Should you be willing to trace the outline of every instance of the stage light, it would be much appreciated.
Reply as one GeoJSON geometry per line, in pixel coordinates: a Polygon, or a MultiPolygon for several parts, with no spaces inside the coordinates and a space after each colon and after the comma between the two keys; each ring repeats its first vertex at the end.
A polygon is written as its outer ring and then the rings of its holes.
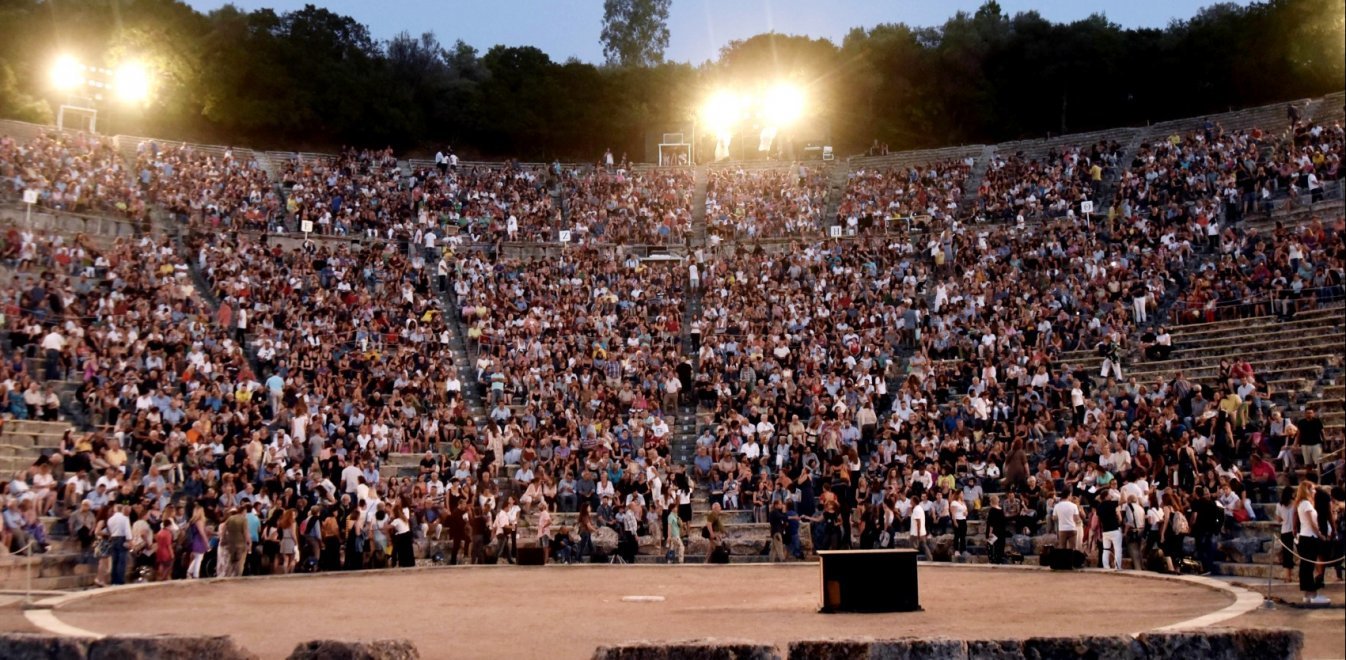
{"type": "Polygon", "coordinates": [[[115,72],[114,85],[118,97],[125,102],[134,103],[144,102],[150,95],[150,74],[142,62],[130,61],[121,64],[115,72]]]}
{"type": "Polygon", "coordinates": [[[706,126],[719,137],[722,141],[731,135],[734,129],[743,117],[743,101],[738,95],[727,91],[722,91],[713,95],[702,108],[701,117],[706,126]]]}
{"type": "Polygon", "coordinates": [[[805,103],[803,91],[796,86],[788,84],[778,84],[767,91],[763,99],[763,116],[769,125],[780,127],[791,125],[803,115],[805,103]]]}
{"type": "Polygon", "coordinates": [[[51,70],[51,80],[54,87],[59,90],[69,90],[79,86],[85,82],[84,67],[77,59],[69,55],[62,55],[55,60],[51,70]]]}

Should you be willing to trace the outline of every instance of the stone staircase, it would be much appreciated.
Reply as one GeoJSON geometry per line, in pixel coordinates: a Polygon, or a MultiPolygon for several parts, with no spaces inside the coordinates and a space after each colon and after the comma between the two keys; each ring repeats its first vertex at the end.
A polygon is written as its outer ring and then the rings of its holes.
{"type": "MultiPolygon", "coordinates": [[[[837,216],[839,207],[845,195],[851,169],[848,164],[834,164],[829,171],[829,183],[826,209],[822,217],[825,225],[841,224],[837,216]]],[[[826,226],[819,228],[824,232],[828,231],[826,226]]]]}
{"type": "MultiPolygon", "coordinates": [[[[35,590],[60,590],[84,588],[92,585],[96,566],[91,558],[82,553],[76,540],[68,536],[64,518],[44,515],[41,519],[50,545],[46,553],[31,555],[0,554],[0,590],[28,589],[31,571],[31,587],[35,590]]],[[[0,428],[0,472],[6,479],[28,468],[42,455],[57,455],[63,435],[72,428],[70,423],[9,419],[0,428]]],[[[63,505],[57,504],[58,512],[64,513],[63,505]]],[[[54,464],[59,470],[60,461],[56,460],[54,464]]]]}
{"type": "Polygon", "coordinates": [[[454,363],[462,389],[462,395],[472,419],[483,422],[487,415],[483,398],[485,384],[478,382],[475,363],[466,341],[467,334],[460,315],[461,310],[452,291],[448,290],[440,292],[446,323],[451,336],[450,345],[454,363]]]}
{"type": "Polygon", "coordinates": [[[706,201],[708,188],[708,165],[702,165],[694,168],[692,208],[692,231],[690,239],[690,246],[694,248],[707,245],[706,201]]]}
{"type": "MultiPolygon", "coordinates": [[[[1324,409],[1324,424],[1339,437],[1342,431],[1344,399],[1324,399],[1322,394],[1339,395],[1343,364],[1341,348],[1346,342],[1346,309],[1339,304],[1301,312],[1292,320],[1282,322],[1271,316],[1228,320],[1178,326],[1171,328],[1175,349],[1168,360],[1156,361],[1124,360],[1124,375],[1143,384],[1172,379],[1180,369],[1191,381],[1213,386],[1222,380],[1219,365],[1221,359],[1247,358],[1260,378],[1266,379],[1271,388],[1273,401],[1298,413],[1301,406],[1313,405],[1324,409]]],[[[1097,374],[1102,360],[1090,349],[1061,354],[1062,362],[1076,369],[1097,374]]]]}

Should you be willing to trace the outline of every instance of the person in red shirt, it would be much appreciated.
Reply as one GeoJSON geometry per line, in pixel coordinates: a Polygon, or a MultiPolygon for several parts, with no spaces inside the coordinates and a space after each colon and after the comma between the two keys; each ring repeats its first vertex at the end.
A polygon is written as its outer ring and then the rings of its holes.
{"type": "Polygon", "coordinates": [[[156,568],[157,570],[156,581],[167,581],[171,579],[174,564],[173,531],[170,524],[165,523],[154,536],[156,568]]]}

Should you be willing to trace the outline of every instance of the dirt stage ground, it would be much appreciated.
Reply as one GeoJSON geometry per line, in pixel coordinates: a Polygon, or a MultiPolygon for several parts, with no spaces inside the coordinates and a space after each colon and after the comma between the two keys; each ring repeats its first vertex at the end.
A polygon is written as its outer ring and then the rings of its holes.
{"type": "Polygon", "coordinates": [[[284,658],[299,641],[328,637],[350,639],[409,638],[426,658],[587,658],[601,644],[626,641],[709,637],[747,639],[783,645],[790,640],[843,636],[892,637],[906,635],[993,638],[1056,634],[1123,634],[1159,628],[1216,611],[1234,602],[1229,594],[1197,585],[1127,576],[955,567],[924,567],[920,569],[922,613],[855,615],[816,613],[820,578],[815,564],[745,566],[609,566],[453,568],[327,576],[183,583],[99,595],[60,606],[54,613],[62,623],[96,632],[229,634],[264,658],[284,658]],[[663,596],[664,602],[623,602],[624,596],[663,596]]]}

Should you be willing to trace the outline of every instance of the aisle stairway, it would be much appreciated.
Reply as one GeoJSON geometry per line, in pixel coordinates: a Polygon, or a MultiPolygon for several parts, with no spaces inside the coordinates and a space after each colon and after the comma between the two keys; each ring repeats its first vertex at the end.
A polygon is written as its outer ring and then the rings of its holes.
{"type": "MultiPolygon", "coordinates": [[[[77,541],[68,536],[64,518],[55,516],[42,516],[40,520],[44,526],[49,544],[47,552],[30,556],[0,554],[0,589],[24,589],[28,587],[30,570],[32,588],[39,590],[73,589],[87,587],[93,584],[95,568],[92,558],[81,552],[77,541]]],[[[11,419],[5,421],[0,429],[0,473],[7,479],[16,473],[27,469],[40,456],[57,456],[64,433],[72,428],[70,422],[49,422],[11,419]]],[[[57,513],[64,515],[65,509],[59,503],[57,513]]]]}

